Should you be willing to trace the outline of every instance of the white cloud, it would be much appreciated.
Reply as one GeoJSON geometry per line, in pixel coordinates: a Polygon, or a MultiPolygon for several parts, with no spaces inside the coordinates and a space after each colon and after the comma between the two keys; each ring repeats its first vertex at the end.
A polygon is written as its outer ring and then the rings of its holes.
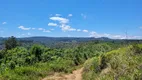
{"type": "Polygon", "coordinates": [[[55,16],[59,17],[60,16],[62,15],[60,14],[55,14],[55,16]]]}
{"type": "Polygon", "coordinates": [[[126,39],[126,37],[121,35],[110,35],[110,38],[119,39],[126,39]]]}
{"type": "Polygon", "coordinates": [[[84,30],[82,31],[87,33],[88,31],[89,30],[84,30]]]}
{"type": "Polygon", "coordinates": [[[76,31],[76,29],[74,28],[70,28],[69,31],[76,31]]]}
{"type": "Polygon", "coordinates": [[[58,21],[62,24],[65,24],[69,22],[69,20],[65,18],[59,17],[50,17],[50,20],[57,21],[58,21]]]}
{"type": "Polygon", "coordinates": [[[32,28],[30,29],[35,30],[37,28],[32,28]]]}
{"type": "Polygon", "coordinates": [[[64,18],[60,17],[51,17],[50,19],[54,21],[58,21],[60,23],[59,26],[61,29],[61,30],[65,32],[66,31],[76,31],[76,29],[71,27],[71,26],[66,23],[69,23],[69,19],[64,18]]]}
{"type": "Polygon", "coordinates": [[[27,28],[23,26],[19,26],[18,28],[24,30],[30,30],[32,28],[27,28]]]}
{"type": "Polygon", "coordinates": [[[138,28],[142,29],[142,25],[141,27],[138,28]]]}
{"type": "Polygon", "coordinates": [[[43,30],[43,32],[48,32],[48,33],[52,31],[48,30],[43,30]]]}
{"type": "Polygon", "coordinates": [[[72,17],[73,15],[72,14],[68,14],[68,17],[72,17]]]}
{"type": "Polygon", "coordinates": [[[27,37],[31,35],[31,33],[30,32],[26,33],[22,33],[24,34],[18,33],[18,37],[25,36],[23,37],[27,37]]]}
{"type": "Polygon", "coordinates": [[[7,22],[3,22],[2,24],[7,24],[7,22]]]}
{"type": "Polygon", "coordinates": [[[118,35],[114,35],[103,33],[105,34],[100,34],[96,32],[92,31],[91,33],[90,31],[90,37],[94,37],[97,38],[102,37],[106,37],[114,39],[125,39],[125,36],[118,35]]]}
{"type": "Polygon", "coordinates": [[[82,29],[77,29],[78,32],[82,31],[80,30],[82,29]]]}
{"type": "Polygon", "coordinates": [[[74,28],[72,28],[68,25],[63,24],[59,27],[64,31],[76,31],[76,29],[74,28]]]}
{"type": "Polygon", "coordinates": [[[37,29],[40,30],[44,30],[46,29],[40,28],[37,29]]]}
{"type": "Polygon", "coordinates": [[[26,33],[29,35],[31,35],[31,33],[26,33]]]}
{"type": "MultiPolygon", "coordinates": [[[[80,32],[81,30],[82,29],[78,29],[72,28],[69,24],[68,26],[69,20],[69,19],[61,17],[55,17],[57,16],[53,17],[50,17],[50,20],[57,21],[59,22],[59,25],[58,25],[61,29],[61,30],[65,32],[66,31],[76,31],[80,32]]],[[[50,25],[55,26],[57,25],[54,23],[51,23],[49,24],[48,25],[52,26],[50,25]]],[[[90,31],[86,30],[82,30],[82,32],[86,32],[86,33],[90,31]]],[[[67,15],[70,16],[72,16],[72,14],[67,15]]],[[[83,14],[81,15],[85,17],[85,15],[83,14]]]]}
{"type": "Polygon", "coordinates": [[[43,28],[38,28],[38,30],[45,32],[52,32],[49,30],[47,30],[43,28]]]}
{"type": "Polygon", "coordinates": [[[129,36],[129,39],[142,39],[142,36],[129,36]]]}
{"type": "Polygon", "coordinates": [[[103,37],[107,37],[113,39],[142,39],[142,36],[127,36],[126,38],[126,35],[115,35],[109,34],[103,33],[105,34],[100,34],[96,32],[92,31],[91,33],[90,31],[90,37],[95,37],[96,38],[103,37]]]}
{"type": "Polygon", "coordinates": [[[82,13],[81,16],[85,19],[88,17],[86,15],[82,13]]]}
{"type": "Polygon", "coordinates": [[[55,23],[48,23],[48,26],[52,26],[56,27],[58,25],[55,23]]]}
{"type": "Polygon", "coordinates": [[[92,31],[94,32],[90,32],[90,37],[97,37],[95,38],[103,37],[110,37],[110,34],[105,34],[107,33],[103,34],[97,34],[99,33],[92,31]]]}

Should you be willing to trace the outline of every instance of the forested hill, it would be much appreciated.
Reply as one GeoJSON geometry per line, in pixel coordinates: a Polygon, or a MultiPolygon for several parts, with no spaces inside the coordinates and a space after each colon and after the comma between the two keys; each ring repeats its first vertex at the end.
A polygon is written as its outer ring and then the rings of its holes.
{"type": "MultiPolygon", "coordinates": [[[[18,40],[23,41],[27,41],[31,42],[29,41],[36,42],[46,43],[57,42],[81,42],[92,41],[96,40],[101,41],[123,41],[126,39],[112,39],[105,37],[96,38],[94,37],[49,37],[38,36],[34,37],[29,37],[17,38],[18,40]]],[[[7,38],[0,37],[0,42],[1,42],[7,39],[7,38]]],[[[126,40],[129,41],[140,41],[142,40],[138,40],[134,39],[136,40],[126,40]]]]}
{"type": "MultiPolygon", "coordinates": [[[[41,44],[47,46],[51,48],[71,48],[76,46],[77,44],[90,41],[94,41],[98,42],[103,41],[109,41],[121,43],[125,43],[126,40],[114,39],[112,39],[105,37],[96,38],[92,37],[47,37],[40,36],[36,37],[31,37],[17,38],[17,39],[25,48],[26,46],[29,47],[34,44],[36,43],[41,44]]],[[[4,38],[0,37],[0,49],[3,49],[4,46],[3,45],[5,40],[9,39],[8,38],[4,38]]],[[[141,42],[141,40],[127,40],[127,42],[137,41],[141,42]]]]}
{"type": "Polygon", "coordinates": [[[43,42],[74,42],[72,41],[80,42],[85,41],[98,40],[112,40],[106,37],[97,38],[89,37],[28,37],[26,38],[17,38],[20,40],[31,40],[41,42],[45,43],[43,42]]]}
{"type": "MultiPolygon", "coordinates": [[[[67,47],[65,48],[69,47],[73,47],[77,45],[77,44],[81,42],[85,42],[97,40],[100,41],[100,40],[103,41],[110,41],[111,39],[104,37],[99,38],[87,37],[44,37],[40,36],[38,37],[32,37],[18,38],[17,39],[25,48],[25,46],[29,47],[31,45],[36,43],[41,44],[47,46],[51,48],[62,48],[67,47]]],[[[4,38],[0,37],[0,45],[1,49],[2,49],[4,42],[4,41],[8,39],[9,38],[4,38]]]]}
{"type": "MultiPolygon", "coordinates": [[[[75,42],[73,41],[78,42],[85,42],[83,41],[87,42],[85,41],[99,40],[104,40],[105,41],[112,40],[106,37],[95,38],[93,37],[25,37],[23,38],[17,38],[18,40],[25,41],[29,41],[38,42],[45,43],[49,42],[47,43],[54,42],[75,42]]],[[[0,37],[0,41],[6,40],[7,38],[0,37]]]]}

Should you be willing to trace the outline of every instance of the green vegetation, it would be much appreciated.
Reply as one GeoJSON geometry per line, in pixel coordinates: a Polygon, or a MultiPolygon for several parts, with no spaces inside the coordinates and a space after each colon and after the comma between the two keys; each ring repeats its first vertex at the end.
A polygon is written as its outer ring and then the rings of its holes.
{"type": "Polygon", "coordinates": [[[125,44],[125,42],[115,41],[102,41],[94,40],[96,41],[83,42],[75,44],[75,40],[70,46],[75,46],[73,47],[67,47],[65,46],[69,46],[69,44],[64,44],[65,47],[52,48],[46,46],[39,43],[35,44],[31,44],[27,46],[26,43],[20,43],[14,37],[8,38],[5,42],[6,49],[0,50],[0,80],[40,80],[46,76],[50,75],[56,72],[63,73],[71,73],[76,67],[84,64],[83,79],[86,80],[96,80],[94,79],[107,80],[115,79],[128,80],[130,79],[135,80],[140,80],[142,75],[141,76],[142,58],[142,45],[139,45],[135,44],[132,46],[129,45],[133,43],[131,42],[127,43],[127,45],[123,45],[125,44]],[[25,44],[23,45],[18,45],[20,44],[25,44]],[[127,47],[123,47],[125,46],[129,46],[127,47]]]}
{"type": "Polygon", "coordinates": [[[7,50],[10,49],[15,48],[18,44],[18,43],[15,37],[13,36],[9,38],[7,38],[9,39],[5,41],[5,47],[7,50]]]}
{"type": "Polygon", "coordinates": [[[122,48],[116,49],[118,50],[113,50],[109,52],[98,57],[94,57],[94,58],[88,60],[84,65],[83,79],[86,80],[141,80],[142,78],[142,45],[140,44],[135,44],[135,45],[122,48]]]}

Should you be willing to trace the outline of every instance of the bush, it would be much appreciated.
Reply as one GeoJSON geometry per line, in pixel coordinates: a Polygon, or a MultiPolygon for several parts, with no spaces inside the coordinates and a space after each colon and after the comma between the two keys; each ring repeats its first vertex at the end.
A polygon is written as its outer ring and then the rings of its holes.
{"type": "Polygon", "coordinates": [[[33,45],[31,49],[30,48],[30,53],[34,55],[35,55],[35,56],[37,59],[37,61],[41,61],[41,54],[43,53],[44,49],[44,47],[39,45],[35,45],[37,44],[33,45]]]}
{"type": "Polygon", "coordinates": [[[94,80],[94,78],[96,78],[100,75],[98,75],[100,72],[100,63],[99,59],[100,61],[99,57],[95,57],[93,58],[92,58],[88,60],[84,63],[83,75],[83,79],[86,80],[94,80]]]}
{"type": "Polygon", "coordinates": [[[142,46],[137,44],[133,44],[131,49],[135,52],[132,53],[137,54],[142,54],[142,46]]]}
{"type": "Polygon", "coordinates": [[[117,50],[114,50],[102,55],[102,56],[99,57],[101,58],[93,58],[88,61],[87,60],[84,66],[84,73],[83,71],[84,80],[91,80],[95,79],[104,80],[114,80],[112,79],[120,80],[118,79],[123,80],[141,80],[142,72],[142,68],[140,67],[142,64],[142,56],[141,54],[139,54],[141,50],[142,49],[141,45],[138,45],[134,46],[130,46],[125,48],[121,48],[117,50]],[[134,54],[138,54],[140,55],[132,55],[134,54]],[[88,78],[84,78],[88,76],[89,76],[88,78]]]}
{"type": "Polygon", "coordinates": [[[51,69],[55,72],[63,72],[67,73],[72,71],[73,68],[71,67],[76,65],[72,62],[74,61],[68,60],[67,60],[60,58],[56,59],[58,60],[53,61],[50,65],[51,69]]]}

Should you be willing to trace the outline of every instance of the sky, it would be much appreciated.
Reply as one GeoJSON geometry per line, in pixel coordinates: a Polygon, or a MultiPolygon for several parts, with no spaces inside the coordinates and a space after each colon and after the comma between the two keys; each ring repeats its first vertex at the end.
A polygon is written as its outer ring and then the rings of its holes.
{"type": "Polygon", "coordinates": [[[97,37],[95,38],[102,37],[106,37],[114,39],[142,39],[142,0],[1,0],[0,3],[0,37],[8,37],[12,36],[19,37],[43,36],[52,37],[97,37]]]}

